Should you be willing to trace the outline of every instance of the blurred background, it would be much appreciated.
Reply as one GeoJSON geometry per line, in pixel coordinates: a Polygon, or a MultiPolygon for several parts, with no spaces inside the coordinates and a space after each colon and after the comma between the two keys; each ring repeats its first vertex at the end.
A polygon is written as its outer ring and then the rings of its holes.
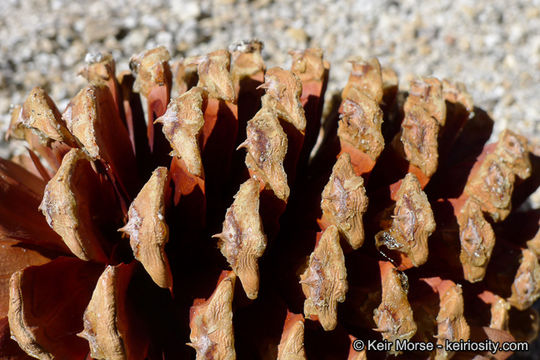
{"type": "MultiPolygon", "coordinates": [[[[329,93],[340,90],[346,82],[350,69],[347,60],[353,56],[377,56],[383,65],[393,67],[400,76],[400,86],[405,88],[414,76],[433,76],[464,82],[476,104],[489,112],[494,119],[496,132],[507,127],[521,132],[540,145],[540,0],[504,0],[482,1],[472,0],[406,1],[388,0],[251,0],[144,0],[138,1],[116,0],[105,1],[43,0],[0,0],[0,135],[2,139],[8,124],[10,105],[21,103],[35,85],[46,89],[62,110],[85,82],[77,74],[88,52],[110,51],[117,60],[118,70],[127,70],[130,56],[158,45],[165,45],[175,59],[228,47],[234,41],[257,38],[265,43],[264,56],[268,66],[289,66],[288,50],[321,47],[331,64],[329,93]]],[[[0,156],[7,156],[17,149],[0,140],[0,156]]],[[[536,192],[534,203],[540,204],[540,192],[536,192]]]]}

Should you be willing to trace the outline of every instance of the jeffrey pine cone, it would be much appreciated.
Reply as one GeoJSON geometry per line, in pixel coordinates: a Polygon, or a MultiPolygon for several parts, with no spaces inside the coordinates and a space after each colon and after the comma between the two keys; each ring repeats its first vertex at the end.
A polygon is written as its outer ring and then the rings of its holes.
{"type": "Polygon", "coordinates": [[[476,107],[462,84],[434,78],[417,78],[404,90],[398,86],[397,74],[374,59],[353,58],[351,75],[341,94],[333,96],[322,111],[330,67],[319,48],[292,52],[292,69],[265,68],[259,41],[247,41],[204,55],[170,64],[168,51],[160,46],[131,58],[131,71],[115,74],[115,62],[109,54],[91,54],[81,74],[89,81],[61,113],[44,89],[34,88],[23,105],[14,108],[8,136],[27,142],[28,154],[0,161],[0,353],[2,359],[241,359],[449,359],[506,359],[511,353],[450,352],[436,347],[434,351],[354,351],[354,339],[407,340],[444,344],[445,340],[530,341],[536,337],[539,316],[531,306],[540,295],[540,209],[515,211],[540,184],[540,151],[524,137],[506,129],[495,143],[486,145],[494,124],[486,112],[476,107]]]}

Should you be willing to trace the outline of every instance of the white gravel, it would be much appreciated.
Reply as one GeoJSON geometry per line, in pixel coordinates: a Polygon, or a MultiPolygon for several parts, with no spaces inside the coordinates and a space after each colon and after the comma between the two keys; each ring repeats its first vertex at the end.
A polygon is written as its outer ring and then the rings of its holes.
{"type": "MultiPolygon", "coordinates": [[[[355,55],[378,56],[382,64],[391,66],[400,73],[401,84],[405,86],[414,75],[445,77],[464,82],[478,105],[489,111],[496,121],[496,132],[508,126],[540,143],[540,110],[537,99],[540,92],[540,0],[494,1],[460,0],[423,1],[407,0],[291,0],[275,1],[269,0],[237,1],[233,0],[131,1],[2,0],[0,8],[0,129],[6,129],[10,104],[21,103],[31,88],[38,85],[47,89],[61,109],[84,83],[77,74],[88,51],[110,51],[119,61],[119,69],[127,69],[127,61],[132,54],[157,45],[165,45],[175,57],[199,54],[228,46],[231,42],[255,37],[265,42],[264,57],[270,65],[286,65],[289,59],[288,50],[317,46],[325,49],[325,55],[332,64],[330,89],[339,89],[346,81],[349,70],[347,59],[355,55]]],[[[0,155],[7,155],[8,148],[0,143],[0,155]]]]}

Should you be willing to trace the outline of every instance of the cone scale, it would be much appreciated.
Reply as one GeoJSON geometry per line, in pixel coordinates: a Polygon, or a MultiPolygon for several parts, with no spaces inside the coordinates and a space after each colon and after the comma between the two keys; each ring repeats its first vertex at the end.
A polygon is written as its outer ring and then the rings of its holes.
{"type": "MultiPolygon", "coordinates": [[[[540,296],[540,210],[521,211],[520,206],[540,183],[540,160],[527,138],[506,129],[494,143],[486,144],[492,119],[474,104],[464,85],[429,77],[414,79],[405,90],[396,73],[373,59],[352,58],[351,75],[333,109],[322,115],[330,68],[321,49],[292,50],[292,68],[266,67],[261,54],[263,43],[254,40],[171,63],[171,56],[163,46],[132,57],[131,72],[116,74],[114,60],[110,54],[92,55],[81,73],[88,82],[62,113],[43,89],[33,88],[24,104],[14,107],[8,137],[27,141],[28,154],[0,161],[0,358],[82,359],[376,359],[391,355],[401,359],[461,359],[466,354],[434,348],[431,352],[359,349],[359,341],[425,341],[435,345],[450,341],[529,341],[535,338],[539,317],[531,307],[540,296]]],[[[506,359],[511,353],[498,353],[497,359],[506,359]]]]}

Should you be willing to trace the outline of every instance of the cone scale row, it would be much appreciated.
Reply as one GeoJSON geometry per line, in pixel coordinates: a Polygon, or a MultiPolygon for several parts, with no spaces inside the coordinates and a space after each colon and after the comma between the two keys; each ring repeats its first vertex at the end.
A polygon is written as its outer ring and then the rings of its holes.
{"type": "MultiPolygon", "coordinates": [[[[13,338],[0,341],[1,358],[80,359],[379,359],[386,353],[354,350],[353,342],[358,339],[428,341],[441,344],[446,340],[530,340],[536,337],[539,316],[530,307],[540,296],[540,211],[516,211],[540,183],[540,160],[526,138],[506,129],[495,144],[485,144],[493,122],[482,109],[476,108],[463,85],[433,78],[418,78],[404,91],[395,72],[372,59],[353,58],[351,75],[334,107],[322,117],[330,66],[319,48],[292,52],[292,69],[264,67],[261,41],[245,41],[211,53],[170,63],[170,54],[163,48],[152,49],[131,58],[132,73],[115,74],[115,60],[108,54],[91,56],[82,74],[89,82],[61,113],[43,89],[34,88],[23,105],[14,108],[8,136],[27,141],[28,154],[0,162],[0,275],[0,299],[2,330],[13,338]]],[[[431,353],[388,351],[398,358],[458,359],[465,355],[437,349],[431,353]]]]}

